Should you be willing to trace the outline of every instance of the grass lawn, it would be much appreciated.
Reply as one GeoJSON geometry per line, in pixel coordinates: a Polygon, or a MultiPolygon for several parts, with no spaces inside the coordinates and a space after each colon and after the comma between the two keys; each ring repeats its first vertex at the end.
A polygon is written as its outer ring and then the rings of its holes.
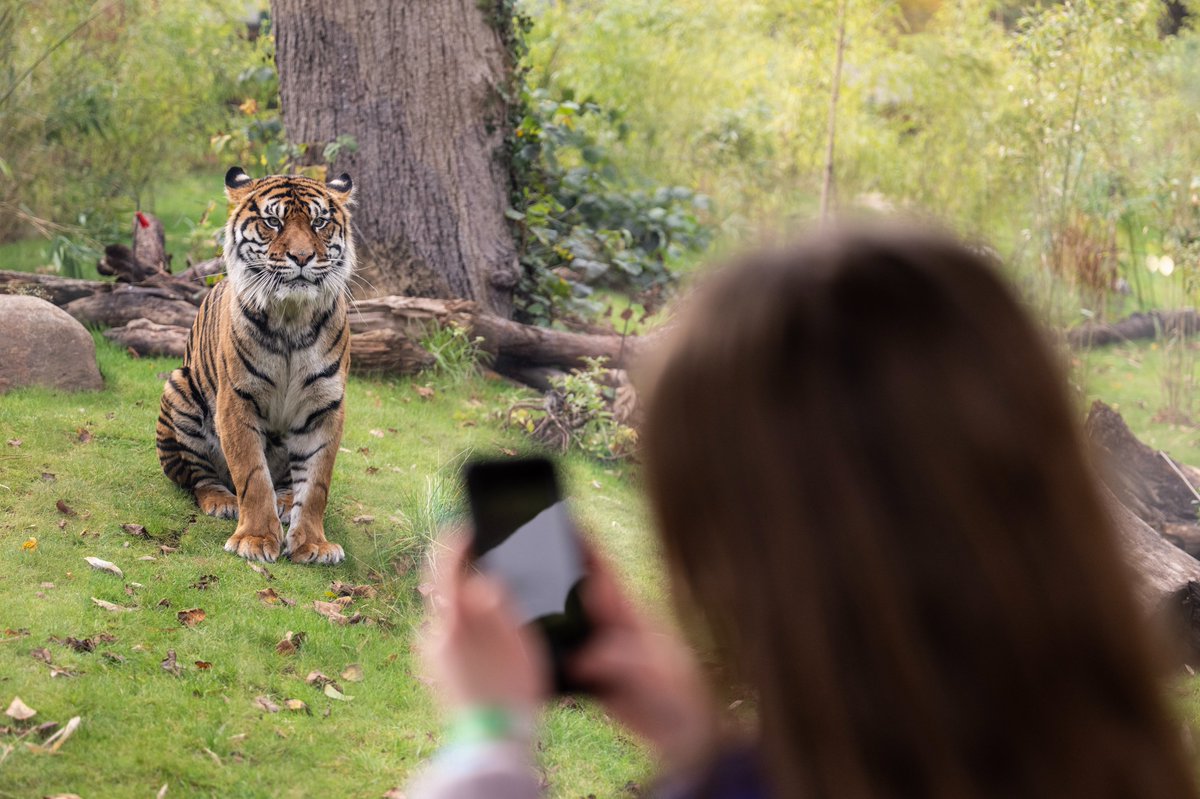
{"type": "MultiPolygon", "coordinates": [[[[55,755],[32,751],[10,733],[0,739],[0,798],[75,793],[90,799],[153,796],[166,783],[170,797],[380,797],[439,745],[439,719],[415,671],[411,645],[422,614],[418,562],[433,528],[453,511],[456,468],[466,454],[500,455],[502,448],[528,448],[526,439],[496,423],[491,414],[523,393],[485,377],[350,380],[346,432],[333,483],[326,532],[347,549],[347,561],[335,568],[270,564],[271,581],[220,548],[235,524],[199,515],[190,499],[161,474],[152,442],[162,376],[174,363],[161,359],[135,360],[96,336],[105,391],[70,395],[38,390],[16,391],[0,400],[0,705],[17,696],[38,712],[33,721],[83,722],[55,755]],[[346,609],[378,621],[373,625],[336,626],[312,609],[336,580],[375,586],[377,597],[357,599],[346,609]],[[331,676],[351,700],[332,699],[304,679],[313,670],[331,676]],[[301,699],[310,711],[269,712],[256,702],[261,696],[282,707],[287,699],[301,699]],[[305,635],[297,654],[280,655],[275,646],[290,631],[305,635]],[[87,555],[111,561],[124,570],[124,578],[88,567],[87,555]],[[204,620],[188,628],[176,615],[193,607],[205,610],[204,620]],[[268,587],[296,605],[265,604],[256,593],[268,587]],[[75,651],[66,638],[92,639],[95,651],[75,651]],[[150,538],[130,536],[122,524],[143,524],[150,538]],[[362,667],[361,682],[339,676],[352,663],[362,667]],[[179,675],[163,669],[169,651],[175,652],[179,675]],[[93,598],[131,609],[126,612],[105,611],[93,598]],[[433,397],[424,400],[415,387],[433,387],[433,397]]],[[[591,706],[551,707],[541,734],[541,760],[553,796],[620,796],[629,781],[641,781],[651,768],[640,748],[591,706]]],[[[651,603],[663,601],[657,561],[637,490],[627,470],[569,456],[563,464],[576,511],[602,548],[617,560],[638,595],[651,603]]]]}

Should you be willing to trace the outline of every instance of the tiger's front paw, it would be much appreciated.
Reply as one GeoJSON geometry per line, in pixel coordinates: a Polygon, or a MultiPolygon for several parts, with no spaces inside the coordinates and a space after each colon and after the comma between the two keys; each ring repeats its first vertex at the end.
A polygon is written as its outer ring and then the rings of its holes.
{"type": "Polygon", "coordinates": [[[224,544],[224,549],[248,560],[275,562],[281,553],[281,541],[277,536],[269,535],[260,535],[243,532],[237,532],[224,544]]]}
{"type": "Polygon", "coordinates": [[[344,550],[340,545],[324,540],[301,543],[290,549],[289,558],[295,563],[314,563],[331,565],[339,563],[344,560],[344,550]]]}

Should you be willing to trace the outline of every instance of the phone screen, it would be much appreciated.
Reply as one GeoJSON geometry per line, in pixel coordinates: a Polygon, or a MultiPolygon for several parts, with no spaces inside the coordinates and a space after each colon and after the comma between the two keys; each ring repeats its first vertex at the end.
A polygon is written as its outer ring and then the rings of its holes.
{"type": "Polygon", "coordinates": [[[560,495],[553,465],[544,459],[475,462],[467,467],[465,478],[475,529],[473,552],[477,568],[503,581],[513,597],[522,622],[536,625],[544,634],[550,649],[558,691],[574,690],[563,672],[563,658],[587,639],[590,627],[578,594],[586,574],[584,558],[566,506],[560,495]]]}

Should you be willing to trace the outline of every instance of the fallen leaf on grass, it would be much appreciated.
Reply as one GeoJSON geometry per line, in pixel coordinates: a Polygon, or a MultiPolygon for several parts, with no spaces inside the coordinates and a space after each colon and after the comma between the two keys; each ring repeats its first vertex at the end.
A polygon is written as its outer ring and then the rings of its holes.
{"type": "Polygon", "coordinates": [[[21,439],[9,439],[7,442],[8,446],[15,448],[18,448],[22,446],[23,442],[21,439]]]}
{"type": "Polygon", "coordinates": [[[84,653],[89,653],[94,651],[95,647],[95,641],[91,638],[77,638],[72,636],[68,636],[64,639],[52,637],[51,640],[64,646],[68,647],[77,652],[84,653]]]}
{"type": "Polygon", "coordinates": [[[311,711],[306,703],[297,699],[286,699],[284,705],[289,711],[303,712],[311,716],[311,711]]]}
{"type": "Polygon", "coordinates": [[[327,684],[324,686],[323,693],[329,698],[340,701],[351,701],[355,698],[352,696],[345,695],[331,684],[327,684]]]}
{"type": "Polygon", "coordinates": [[[193,609],[183,610],[178,612],[177,617],[180,623],[187,627],[193,627],[201,622],[206,618],[206,614],[204,610],[200,608],[191,608],[193,609]]]}
{"type": "Polygon", "coordinates": [[[48,649],[44,648],[34,648],[30,653],[33,658],[42,662],[48,665],[52,664],[52,655],[48,649]]]}
{"type": "Polygon", "coordinates": [[[317,688],[322,688],[327,685],[331,684],[336,685],[332,679],[320,671],[312,671],[305,677],[305,682],[310,685],[317,688]]]}
{"type": "Polygon", "coordinates": [[[375,517],[371,515],[361,515],[353,517],[352,522],[356,524],[369,524],[374,523],[375,517]]]}
{"type": "Polygon", "coordinates": [[[173,547],[166,545],[160,545],[159,549],[160,549],[161,554],[166,555],[180,551],[178,547],[173,547]]]}
{"type": "Polygon", "coordinates": [[[295,633],[288,631],[283,639],[277,644],[276,649],[277,653],[281,655],[291,655],[296,653],[303,643],[305,637],[304,633],[295,633]]]}
{"type": "Polygon", "coordinates": [[[142,561],[148,561],[152,562],[158,559],[153,556],[146,555],[138,557],[137,560],[142,561]]]}
{"type": "Polygon", "coordinates": [[[274,580],[274,578],[270,571],[265,567],[253,562],[249,562],[248,564],[251,569],[257,573],[265,577],[269,581],[274,580]]]}
{"type": "Polygon", "coordinates": [[[416,392],[422,399],[427,400],[433,398],[436,392],[434,388],[427,386],[415,386],[414,389],[416,392]]]}
{"type": "Polygon", "coordinates": [[[254,702],[255,706],[269,713],[275,713],[279,712],[281,708],[276,704],[267,696],[263,695],[255,698],[254,702]]]}
{"type": "Polygon", "coordinates": [[[52,482],[56,481],[56,474],[47,472],[41,472],[41,479],[46,482],[52,482]]]}
{"type": "Polygon", "coordinates": [[[50,674],[51,678],[62,677],[70,678],[79,676],[80,672],[74,672],[57,666],[51,665],[50,670],[50,674]]]}
{"type": "Polygon", "coordinates": [[[200,590],[207,590],[215,583],[219,582],[219,578],[215,575],[207,574],[201,576],[196,583],[193,583],[190,587],[200,590]]]}
{"type": "Polygon", "coordinates": [[[108,561],[94,557],[88,556],[83,558],[95,569],[111,573],[123,578],[123,572],[118,566],[108,561]]]}
{"type": "Polygon", "coordinates": [[[109,651],[102,652],[102,657],[111,663],[118,664],[125,662],[126,658],[119,654],[109,651]]]}
{"type": "Polygon", "coordinates": [[[30,536],[21,546],[22,550],[30,552],[36,551],[38,547],[38,538],[30,536]]]}
{"type": "Polygon", "coordinates": [[[135,609],[134,608],[121,606],[98,598],[92,597],[92,602],[99,607],[111,612],[129,612],[135,609]]]}
{"type": "Polygon", "coordinates": [[[259,599],[265,604],[271,605],[276,604],[282,604],[290,607],[295,605],[295,601],[278,595],[273,588],[267,587],[256,592],[259,599]]]}
{"type": "Polygon", "coordinates": [[[18,697],[14,697],[4,714],[17,721],[24,721],[36,715],[37,711],[29,707],[18,697]]]}
{"type": "Polygon", "coordinates": [[[85,428],[79,428],[77,431],[77,438],[80,443],[87,443],[91,441],[93,437],[91,432],[85,428]]]}
{"type": "Polygon", "coordinates": [[[374,586],[366,585],[354,585],[338,581],[331,582],[330,590],[335,596],[344,597],[348,596],[359,598],[372,598],[377,595],[377,591],[374,586]]]}
{"type": "Polygon", "coordinates": [[[147,533],[146,529],[143,525],[130,523],[121,525],[122,530],[128,534],[140,538],[147,538],[147,533]]]}
{"type": "Polygon", "coordinates": [[[56,509],[62,514],[68,516],[76,516],[77,512],[70,507],[63,499],[58,499],[56,502],[56,509]]]}
{"type": "Polygon", "coordinates": [[[168,784],[164,783],[157,793],[156,795],[156,799],[165,799],[168,789],[168,784]]]}
{"type": "Polygon", "coordinates": [[[169,598],[162,598],[157,604],[158,607],[169,608],[171,605],[169,598]]]}
{"type": "Polygon", "coordinates": [[[47,753],[53,753],[58,751],[65,741],[71,737],[81,724],[81,717],[75,716],[70,719],[64,727],[60,729],[47,739],[42,745],[28,744],[28,747],[32,750],[47,753]]]}
{"type": "Polygon", "coordinates": [[[343,609],[350,605],[354,600],[354,598],[350,596],[340,596],[333,600],[332,603],[343,609]]]}
{"type": "Polygon", "coordinates": [[[363,668],[358,663],[351,663],[341,672],[340,676],[344,679],[351,682],[361,682],[364,678],[363,668]]]}
{"type": "Polygon", "coordinates": [[[168,651],[166,658],[159,663],[162,669],[176,676],[180,676],[184,670],[178,664],[176,658],[176,653],[173,649],[168,651]]]}
{"type": "Polygon", "coordinates": [[[51,582],[40,582],[40,588],[48,590],[56,588],[55,583],[51,582]]]}
{"type": "Polygon", "coordinates": [[[341,611],[343,606],[330,602],[326,602],[319,600],[314,600],[313,607],[320,615],[324,616],[332,622],[341,625],[345,625],[350,621],[341,611]]]}
{"type": "Polygon", "coordinates": [[[213,663],[201,660],[198,660],[193,663],[200,670],[209,670],[211,667],[213,663]]]}
{"type": "Polygon", "coordinates": [[[378,429],[371,429],[368,434],[373,437],[380,438],[384,438],[385,435],[383,431],[378,429]]]}

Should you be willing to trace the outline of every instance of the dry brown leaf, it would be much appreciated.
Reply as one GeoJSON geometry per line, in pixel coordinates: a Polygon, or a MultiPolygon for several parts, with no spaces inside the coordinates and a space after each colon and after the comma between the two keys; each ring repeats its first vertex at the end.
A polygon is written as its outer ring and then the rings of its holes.
{"type": "Polygon", "coordinates": [[[31,652],[31,656],[36,660],[38,660],[48,665],[52,664],[52,655],[48,649],[44,648],[34,648],[31,652]]]}
{"type": "Polygon", "coordinates": [[[374,598],[377,594],[375,587],[368,585],[354,585],[338,581],[333,581],[330,586],[330,591],[337,596],[341,597],[374,598]]]}
{"type": "Polygon", "coordinates": [[[18,697],[14,696],[10,704],[5,712],[6,715],[15,720],[20,721],[24,721],[36,715],[37,711],[29,707],[18,697]]]}
{"type": "Polygon", "coordinates": [[[209,670],[211,667],[213,663],[201,660],[195,660],[194,665],[200,670],[209,670]]]}
{"type": "Polygon", "coordinates": [[[177,612],[177,618],[181,624],[187,627],[193,627],[203,621],[206,617],[205,611],[201,608],[193,608],[177,612]]]}
{"type": "Polygon", "coordinates": [[[95,569],[111,573],[123,578],[123,571],[116,565],[108,561],[90,556],[83,558],[95,569]]]}
{"type": "Polygon", "coordinates": [[[153,556],[145,555],[140,557],[136,559],[140,561],[145,561],[152,562],[158,559],[153,556]]]}
{"type": "Polygon", "coordinates": [[[435,397],[435,389],[429,386],[415,386],[414,389],[421,398],[426,400],[435,397]]]}
{"type": "Polygon", "coordinates": [[[344,609],[354,601],[354,598],[350,596],[341,596],[334,599],[332,603],[344,609]]]}
{"type": "Polygon", "coordinates": [[[85,428],[79,428],[77,431],[77,438],[79,442],[85,444],[91,441],[93,437],[91,432],[85,428]]]}
{"type": "Polygon", "coordinates": [[[281,708],[271,700],[269,696],[263,695],[255,698],[254,702],[255,706],[269,713],[275,713],[279,712],[281,708]]]}
{"type": "Polygon", "coordinates": [[[364,678],[364,672],[362,666],[356,663],[351,663],[341,672],[340,676],[344,679],[351,682],[361,682],[364,678]]]}
{"type": "Polygon", "coordinates": [[[41,479],[46,482],[56,482],[56,474],[47,472],[41,472],[41,479]]]}
{"type": "Polygon", "coordinates": [[[352,522],[356,524],[362,524],[364,525],[373,523],[376,518],[372,515],[360,515],[352,518],[352,522]]]}
{"type": "Polygon", "coordinates": [[[259,599],[266,604],[275,604],[279,603],[280,599],[279,595],[275,592],[273,588],[267,587],[256,592],[259,599]]]}
{"type": "Polygon", "coordinates": [[[274,580],[274,578],[270,571],[265,567],[257,563],[249,562],[248,564],[251,569],[257,573],[265,577],[269,581],[274,580]]]}
{"type": "Polygon", "coordinates": [[[147,538],[147,533],[146,529],[143,525],[130,523],[128,524],[122,524],[121,527],[127,534],[140,538],[147,538]]]}
{"type": "Polygon", "coordinates": [[[181,676],[183,669],[177,663],[175,650],[168,650],[166,658],[159,663],[162,669],[176,676],[181,676]]]}
{"type": "Polygon", "coordinates": [[[133,608],[121,606],[98,598],[92,597],[91,599],[94,604],[110,612],[129,612],[135,609],[133,608]]]}
{"type": "Polygon", "coordinates": [[[383,431],[378,429],[371,429],[368,434],[373,437],[380,438],[384,438],[385,435],[383,431]]]}
{"type": "Polygon", "coordinates": [[[305,637],[304,633],[294,633],[291,631],[287,631],[284,638],[277,644],[276,649],[277,653],[281,655],[291,655],[296,653],[302,645],[305,637]]]}
{"type": "Polygon", "coordinates": [[[326,602],[319,600],[314,600],[313,606],[318,613],[324,616],[332,622],[341,625],[346,625],[349,621],[347,617],[341,613],[341,606],[331,602],[326,602]]]}
{"type": "Polygon", "coordinates": [[[166,555],[180,551],[179,548],[166,545],[160,545],[159,549],[161,554],[166,555]]]}
{"type": "Polygon", "coordinates": [[[21,439],[9,439],[7,442],[8,446],[15,448],[18,448],[22,446],[23,442],[21,439]]]}
{"type": "Polygon", "coordinates": [[[305,678],[306,683],[317,688],[322,688],[328,684],[335,684],[331,678],[319,671],[312,671],[305,678]]]}
{"type": "Polygon", "coordinates": [[[303,712],[311,716],[311,711],[306,703],[298,699],[286,699],[284,705],[289,711],[303,712]]]}
{"type": "Polygon", "coordinates": [[[344,694],[334,686],[335,685],[331,683],[325,685],[323,689],[324,694],[331,699],[342,701],[351,701],[355,698],[344,694]]]}
{"type": "Polygon", "coordinates": [[[219,578],[215,575],[207,574],[201,576],[196,583],[193,583],[190,587],[199,590],[207,590],[215,583],[219,582],[219,578]]]}
{"type": "Polygon", "coordinates": [[[58,499],[56,502],[56,509],[62,514],[68,516],[75,516],[78,514],[62,499],[58,499]]]}

